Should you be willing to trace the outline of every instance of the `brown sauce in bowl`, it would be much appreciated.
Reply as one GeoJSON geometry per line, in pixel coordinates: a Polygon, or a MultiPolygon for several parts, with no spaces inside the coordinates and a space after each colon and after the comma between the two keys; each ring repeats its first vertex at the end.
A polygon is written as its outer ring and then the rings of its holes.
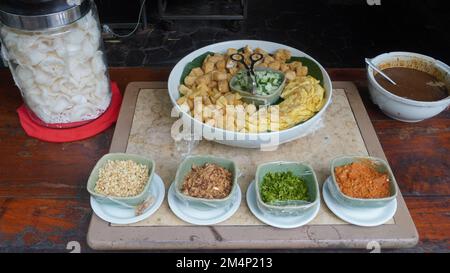
{"type": "Polygon", "coordinates": [[[425,72],[414,69],[401,67],[394,67],[381,70],[390,78],[398,84],[394,85],[379,74],[374,75],[376,80],[385,90],[398,96],[408,99],[427,102],[438,101],[447,98],[449,94],[446,86],[435,77],[425,72]]]}

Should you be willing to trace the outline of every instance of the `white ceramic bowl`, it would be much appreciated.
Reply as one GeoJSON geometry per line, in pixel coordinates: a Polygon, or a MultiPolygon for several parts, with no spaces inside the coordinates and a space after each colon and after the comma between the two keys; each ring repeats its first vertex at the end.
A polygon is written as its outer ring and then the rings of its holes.
{"type": "MultiPolygon", "coordinates": [[[[382,87],[375,79],[374,69],[367,67],[369,89],[372,100],[385,114],[394,119],[405,122],[418,122],[436,116],[447,108],[450,104],[450,96],[442,100],[433,102],[424,102],[403,98],[391,93],[382,87]]],[[[426,70],[434,70],[442,74],[442,79],[446,84],[448,89],[450,86],[450,67],[444,63],[427,56],[419,54],[406,52],[392,52],[377,56],[371,61],[377,66],[383,69],[387,67],[393,67],[399,64],[413,63],[417,67],[426,68],[426,70]]]]}
{"type": "Polygon", "coordinates": [[[237,40],[213,44],[199,49],[189,54],[179,61],[171,71],[168,82],[168,90],[172,102],[178,111],[183,113],[183,118],[189,121],[194,128],[201,128],[203,131],[203,137],[209,140],[215,141],[226,145],[247,148],[270,148],[293,140],[303,135],[310,130],[314,128],[331,102],[332,94],[332,84],[329,76],[325,70],[318,62],[308,55],[294,48],[284,45],[272,42],[253,40],[237,40]],[[244,133],[229,131],[207,125],[195,119],[188,114],[182,112],[176,101],[180,96],[178,89],[180,84],[180,80],[184,67],[195,58],[209,51],[212,52],[225,53],[228,48],[234,48],[238,49],[244,47],[248,45],[253,49],[258,47],[268,52],[274,52],[278,49],[285,49],[290,50],[293,56],[309,58],[319,66],[323,75],[323,82],[326,95],[324,107],[313,117],[305,122],[288,129],[278,132],[256,133],[244,133]]]}

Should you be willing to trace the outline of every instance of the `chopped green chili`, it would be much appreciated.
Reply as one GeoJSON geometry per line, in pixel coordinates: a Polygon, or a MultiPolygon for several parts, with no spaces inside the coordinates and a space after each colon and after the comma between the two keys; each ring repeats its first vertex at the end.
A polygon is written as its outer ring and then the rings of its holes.
{"type": "Polygon", "coordinates": [[[309,201],[308,190],[306,183],[300,177],[296,176],[290,171],[287,172],[283,172],[267,173],[263,178],[260,191],[263,202],[270,204],[277,201],[291,201],[298,200],[309,201]]]}

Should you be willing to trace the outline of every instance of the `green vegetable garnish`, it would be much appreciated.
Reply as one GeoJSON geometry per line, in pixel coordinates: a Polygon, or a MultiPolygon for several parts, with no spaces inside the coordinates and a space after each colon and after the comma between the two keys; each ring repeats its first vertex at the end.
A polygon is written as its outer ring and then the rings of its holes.
{"type": "MultiPolygon", "coordinates": [[[[257,85],[256,95],[266,96],[271,94],[277,90],[283,82],[283,78],[282,74],[273,71],[263,70],[257,71],[256,70],[255,74],[257,85]]],[[[236,87],[240,90],[249,92],[248,76],[246,71],[240,71],[236,76],[236,81],[232,84],[236,87]]]]}
{"type": "Polygon", "coordinates": [[[263,202],[269,204],[273,203],[277,201],[309,201],[308,190],[306,184],[300,177],[296,176],[290,171],[284,172],[267,173],[263,178],[260,191],[263,202]]]}

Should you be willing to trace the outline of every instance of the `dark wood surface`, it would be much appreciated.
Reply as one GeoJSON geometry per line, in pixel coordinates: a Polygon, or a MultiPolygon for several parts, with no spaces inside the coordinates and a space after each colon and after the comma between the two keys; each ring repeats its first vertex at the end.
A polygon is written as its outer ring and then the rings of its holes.
{"type": "MultiPolygon", "coordinates": [[[[0,69],[0,252],[64,252],[69,241],[76,241],[80,243],[82,252],[91,252],[86,243],[86,235],[91,214],[88,194],[85,187],[88,176],[96,161],[108,151],[114,130],[114,127],[88,140],[62,144],[45,143],[26,136],[19,123],[16,110],[22,102],[19,91],[15,86],[7,69],[0,69]]],[[[450,111],[446,111],[433,119],[419,123],[411,124],[403,123],[390,119],[380,112],[369,100],[364,69],[328,69],[332,80],[353,81],[358,87],[383,148],[396,177],[418,230],[421,241],[416,248],[399,251],[418,252],[450,252],[450,111]]],[[[170,69],[131,68],[112,68],[110,72],[111,79],[117,82],[123,92],[128,82],[137,81],[167,80],[170,69]]]]}

